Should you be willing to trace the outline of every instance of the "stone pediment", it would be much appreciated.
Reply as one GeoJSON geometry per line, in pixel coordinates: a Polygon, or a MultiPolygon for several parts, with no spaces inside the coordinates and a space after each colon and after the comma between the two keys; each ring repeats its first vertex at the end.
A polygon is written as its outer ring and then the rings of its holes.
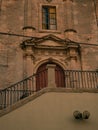
{"type": "Polygon", "coordinates": [[[30,44],[33,45],[47,45],[49,42],[49,45],[55,45],[53,44],[62,45],[60,44],[65,45],[65,40],[62,39],[50,34],[51,35],[47,35],[39,38],[37,37],[35,37],[31,39],[25,40],[24,43],[30,45],[30,44]]]}
{"type": "Polygon", "coordinates": [[[64,40],[60,38],[50,34],[51,35],[47,35],[37,39],[36,41],[35,39],[35,43],[39,44],[42,43],[46,43],[47,41],[51,41],[56,43],[65,44],[65,41],[64,40]]]}
{"type": "Polygon", "coordinates": [[[67,47],[70,43],[74,43],[70,40],[68,39],[62,39],[51,34],[49,35],[48,35],[41,37],[34,37],[30,39],[25,40],[21,45],[25,47],[26,46],[28,46],[39,47],[37,48],[41,47],[48,48],[46,47],[52,48],[50,47],[59,48],[63,48],[63,49],[67,47]]]}
{"type": "Polygon", "coordinates": [[[50,35],[43,37],[37,40],[35,41],[37,42],[35,42],[37,46],[55,46],[56,47],[65,46],[65,41],[53,35],[50,35]]]}
{"type": "Polygon", "coordinates": [[[64,44],[61,44],[55,41],[49,40],[45,40],[47,41],[43,41],[42,43],[36,45],[45,46],[56,46],[54,47],[60,46],[64,46],[64,44]]]}

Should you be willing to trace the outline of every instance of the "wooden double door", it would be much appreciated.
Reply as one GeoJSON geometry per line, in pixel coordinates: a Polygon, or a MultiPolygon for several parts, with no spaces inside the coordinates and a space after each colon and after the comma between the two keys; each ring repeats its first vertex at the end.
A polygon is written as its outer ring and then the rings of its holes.
{"type": "MultiPolygon", "coordinates": [[[[46,64],[43,64],[38,68],[36,78],[36,88],[37,90],[41,90],[43,88],[47,87],[48,83],[48,77],[47,64],[48,64],[50,63],[44,63],[46,64]]],[[[55,79],[56,87],[65,87],[65,77],[64,70],[58,65],[54,63],[51,63],[51,64],[55,64],[55,71],[54,69],[55,73],[55,79]]]]}

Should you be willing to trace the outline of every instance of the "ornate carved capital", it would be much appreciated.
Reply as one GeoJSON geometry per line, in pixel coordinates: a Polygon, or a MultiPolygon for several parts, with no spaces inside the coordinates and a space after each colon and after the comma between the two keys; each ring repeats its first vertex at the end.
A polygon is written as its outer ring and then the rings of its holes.
{"type": "Polygon", "coordinates": [[[24,51],[24,55],[25,59],[26,57],[30,57],[34,59],[34,53],[31,46],[27,46],[25,50],[24,51]]]}
{"type": "Polygon", "coordinates": [[[78,56],[79,49],[79,45],[78,45],[74,43],[69,43],[67,49],[67,59],[72,59],[77,60],[78,56]]]}
{"type": "Polygon", "coordinates": [[[24,57],[29,57],[33,58],[34,57],[33,53],[29,52],[24,52],[24,57]]]}

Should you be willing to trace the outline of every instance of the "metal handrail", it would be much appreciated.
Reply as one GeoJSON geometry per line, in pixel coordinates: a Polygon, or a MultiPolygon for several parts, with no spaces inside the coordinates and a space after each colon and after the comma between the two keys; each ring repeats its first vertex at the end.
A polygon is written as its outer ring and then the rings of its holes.
{"type": "Polygon", "coordinates": [[[65,70],[65,85],[66,87],[75,88],[79,88],[77,89],[82,88],[88,89],[93,88],[98,88],[98,72],[97,71],[93,71],[83,70],[85,71],[77,70],[65,70]]]}
{"type": "Polygon", "coordinates": [[[1,90],[0,91],[0,109],[3,109],[7,107],[12,105],[18,101],[26,97],[27,97],[32,94],[38,91],[35,86],[35,81],[34,81],[37,76],[41,73],[42,73],[48,69],[44,69],[46,70],[43,70],[39,72],[36,74],[34,74],[14,84],[8,87],[1,90]]]}
{"type": "MultiPolygon", "coordinates": [[[[42,89],[43,89],[43,87],[38,89],[37,90],[36,83],[36,78],[38,78],[39,74],[43,73],[41,74],[44,75],[42,74],[48,70],[46,69],[42,71],[41,71],[36,74],[33,74],[33,75],[26,78],[12,85],[7,88],[0,90],[0,109],[2,109],[7,108],[7,107],[12,105],[18,101],[24,98],[29,96],[29,95],[33,94],[42,89]]],[[[64,73],[64,79],[65,85],[63,87],[72,89],[74,88],[75,89],[82,89],[80,88],[87,89],[98,89],[98,72],[96,71],[90,71],[84,70],[86,71],[76,70],[65,70],[64,73]]],[[[57,80],[59,80],[64,81],[61,79],[62,77],[57,80]]],[[[62,87],[63,86],[60,86],[58,87],[62,87]]],[[[41,82],[40,80],[39,82],[41,82]]]]}

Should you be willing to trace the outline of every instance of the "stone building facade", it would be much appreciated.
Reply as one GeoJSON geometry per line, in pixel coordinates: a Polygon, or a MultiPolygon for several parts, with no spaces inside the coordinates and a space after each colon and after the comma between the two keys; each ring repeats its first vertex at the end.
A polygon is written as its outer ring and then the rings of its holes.
{"type": "Polygon", "coordinates": [[[46,66],[51,63],[60,67],[64,70],[98,70],[98,4],[97,0],[68,0],[0,0],[0,88],[4,88],[33,74],[37,72],[40,67],[45,64],[46,66]]]}

